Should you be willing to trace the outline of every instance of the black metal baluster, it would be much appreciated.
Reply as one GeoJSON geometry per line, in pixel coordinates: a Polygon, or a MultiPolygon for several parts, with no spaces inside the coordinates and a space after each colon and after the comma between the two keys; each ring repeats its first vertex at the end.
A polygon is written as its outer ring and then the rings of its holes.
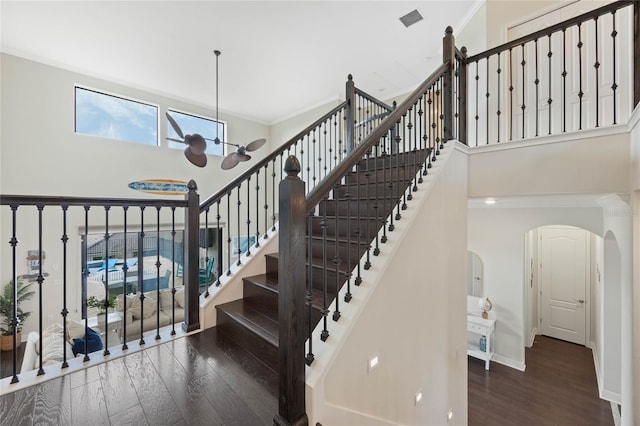
{"type": "MultiPolygon", "coordinates": [[[[272,189],[273,187],[272,194],[272,227],[271,229],[274,233],[276,229],[275,225],[276,221],[275,209],[276,209],[275,197],[276,190],[276,182],[275,180],[276,176],[275,165],[276,167],[276,162],[275,157],[272,161],[272,189]]],[[[302,157],[302,150],[301,152],[301,159],[302,157]]],[[[306,190],[309,191],[309,189],[306,190]]]]}
{"type": "Polygon", "coordinates": [[[562,81],[563,91],[563,132],[566,132],[566,108],[567,110],[566,101],[566,78],[567,74],[566,69],[566,28],[562,28],[563,40],[563,71],[561,75],[563,79],[562,81]]]}
{"type": "Polygon", "coordinates": [[[312,183],[311,187],[314,188],[315,186],[317,177],[316,172],[316,164],[315,160],[316,156],[316,144],[317,140],[316,137],[316,133],[317,127],[313,129],[312,148],[312,152],[313,154],[311,160],[310,160],[313,165],[313,170],[312,183]]]}
{"type": "MultiPolygon", "coordinates": [[[[320,223],[322,231],[322,255],[323,269],[322,271],[323,299],[321,312],[323,317],[323,329],[321,333],[321,340],[324,341],[330,336],[327,328],[327,318],[329,313],[328,302],[327,262],[326,243],[327,221],[327,216],[326,211],[329,200],[326,194],[322,202],[322,218],[320,223]]],[[[337,200],[333,201],[336,215],[338,211],[337,200]]]]}
{"type": "Polygon", "coordinates": [[[314,216],[312,211],[307,213],[308,222],[307,241],[307,284],[306,301],[308,309],[308,352],[305,357],[305,361],[307,365],[311,365],[314,359],[312,340],[313,340],[312,335],[314,325],[313,316],[313,289],[312,270],[313,266],[312,261],[312,246],[313,224],[313,220],[314,216]]]}
{"type": "Polygon", "coordinates": [[[616,82],[616,39],[617,35],[616,26],[616,12],[615,9],[612,13],[612,23],[613,29],[611,35],[613,44],[612,51],[613,61],[612,59],[613,75],[613,82],[611,87],[613,92],[613,125],[617,124],[617,112],[616,91],[618,86],[616,82]]]}
{"type": "Polygon", "coordinates": [[[539,59],[538,40],[537,37],[534,41],[535,51],[535,78],[534,82],[535,86],[535,103],[536,107],[535,118],[535,136],[537,137],[539,134],[539,81],[540,83],[539,76],[539,69],[538,65],[539,59]]]}
{"type": "MultiPolygon", "coordinates": [[[[334,187],[334,195],[336,210],[334,214],[334,254],[332,261],[335,272],[335,309],[333,315],[333,320],[338,321],[341,315],[339,308],[339,294],[342,274],[340,272],[341,259],[339,253],[339,234],[337,226],[338,226],[338,202],[337,195],[339,188],[339,183],[336,183],[334,187]]],[[[351,249],[347,246],[347,251],[351,249]]]]}
{"type": "Polygon", "coordinates": [[[490,96],[489,87],[489,74],[490,76],[489,67],[490,57],[486,57],[486,95],[485,93],[486,100],[486,114],[485,112],[486,118],[486,143],[489,144],[489,139],[490,141],[489,134],[489,110],[490,112],[489,105],[490,96]]]}
{"type": "Polygon", "coordinates": [[[581,23],[577,23],[578,31],[578,37],[579,41],[577,45],[578,49],[579,76],[579,90],[578,94],[579,100],[579,125],[578,130],[582,130],[582,106],[583,108],[582,102],[584,94],[582,88],[582,48],[583,44],[581,40],[581,23]]]}
{"type": "Polygon", "coordinates": [[[508,87],[510,99],[509,105],[510,109],[509,127],[510,125],[509,137],[509,141],[513,141],[513,121],[514,123],[513,114],[513,92],[514,88],[513,83],[513,67],[512,48],[509,48],[509,89],[508,87]]]}
{"type": "MultiPolygon", "coordinates": [[[[210,242],[208,241],[209,235],[209,226],[208,217],[210,209],[208,206],[205,210],[205,233],[204,237],[205,253],[205,271],[208,271],[209,259],[210,261],[209,252],[210,242]]],[[[206,299],[209,295],[209,290],[208,275],[207,278],[207,282],[205,286],[205,291],[204,296],[206,299]]]]}
{"type": "MultiPolygon", "coordinates": [[[[36,279],[39,291],[38,298],[38,304],[39,320],[38,318],[40,343],[38,376],[45,374],[43,367],[43,355],[42,351],[43,329],[43,290],[42,285],[44,281],[43,270],[43,257],[42,230],[43,226],[42,221],[42,213],[45,205],[37,205],[38,215],[38,249],[39,251],[38,256],[39,264],[38,275],[36,279]]],[[[86,348],[86,342],[85,344],[85,350],[86,348]]]]}
{"type": "Polygon", "coordinates": [[[599,127],[599,67],[600,67],[598,51],[598,16],[594,17],[595,29],[595,61],[594,65],[595,73],[595,98],[596,118],[596,122],[595,127],[599,127]]]}
{"type": "MultiPolygon", "coordinates": [[[[403,159],[401,168],[402,168],[403,179],[406,183],[407,179],[408,181],[409,192],[410,191],[411,185],[411,177],[407,175],[407,165],[409,153],[407,149],[407,141],[410,136],[411,135],[407,136],[407,123],[406,125],[407,112],[405,112],[402,117],[402,123],[403,133],[402,142],[403,146],[402,151],[402,155],[403,159]],[[409,179],[406,178],[409,177],[409,179]]],[[[407,207],[407,190],[405,189],[402,193],[402,204],[401,209],[406,211],[407,207]]]]}
{"type": "MultiPolygon", "coordinates": [[[[387,195],[392,193],[393,187],[391,184],[391,182],[387,183],[387,176],[386,172],[387,166],[387,159],[389,159],[389,166],[391,159],[387,153],[383,151],[382,158],[382,216],[380,220],[382,228],[383,234],[380,241],[383,244],[387,242],[387,234],[386,236],[387,228],[387,195]],[[388,194],[386,190],[386,189],[388,188],[388,194]]],[[[383,137],[383,144],[386,145],[391,136],[391,132],[389,129],[383,137]]],[[[375,183],[378,185],[378,182],[375,183]]]]}
{"type": "MultiPolygon", "coordinates": [[[[216,239],[218,240],[221,235],[220,219],[221,219],[220,211],[220,207],[221,199],[216,202],[216,239]]],[[[217,288],[220,284],[220,276],[223,268],[220,264],[224,259],[220,258],[216,266],[218,273],[216,273],[216,282],[215,284],[217,288]]],[[[265,211],[265,226],[267,226],[266,223],[266,208],[265,211]]],[[[219,240],[217,246],[222,242],[219,240]]],[[[266,178],[266,172],[265,174],[265,180],[266,178]]],[[[265,233],[265,239],[266,237],[266,231],[265,233]]],[[[219,250],[219,247],[216,248],[219,250]]]]}
{"type": "MultiPolygon", "coordinates": [[[[323,160],[327,151],[328,142],[327,141],[327,133],[328,135],[327,127],[327,123],[328,119],[322,123],[323,139],[323,145],[321,150],[318,154],[318,158],[319,170],[322,170],[322,179],[327,175],[327,162],[323,160]]],[[[331,159],[331,151],[329,148],[329,153],[328,158],[331,159]]]]}
{"type": "MultiPolygon", "coordinates": [[[[479,132],[479,122],[478,124],[479,116],[479,84],[478,65],[478,61],[477,59],[475,63],[476,65],[476,73],[475,77],[476,85],[475,107],[476,141],[476,146],[478,146],[479,132]]],[[[429,100],[429,104],[431,107],[431,97],[429,100]]]]}
{"type": "MultiPolygon", "coordinates": [[[[426,175],[427,171],[425,164],[424,157],[424,153],[428,153],[425,148],[426,146],[426,140],[425,123],[423,119],[424,112],[425,106],[425,100],[427,95],[426,93],[419,98],[419,102],[418,119],[417,123],[418,123],[419,134],[418,138],[419,148],[419,173],[418,182],[419,184],[423,183],[423,175],[426,175]]],[[[384,137],[386,141],[386,134],[384,137]]],[[[384,209],[385,213],[386,213],[386,208],[384,209]]]]}
{"type": "Polygon", "coordinates": [[[239,183],[237,187],[237,234],[236,239],[237,249],[236,253],[238,257],[236,263],[237,267],[242,265],[241,258],[242,253],[241,246],[241,205],[242,205],[240,192],[241,192],[242,183],[239,183]]]}
{"type": "Polygon", "coordinates": [[[247,249],[246,253],[245,253],[247,257],[251,256],[251,250],[250,252],[251,245],[249,240],[251,235],[250,228],[251,221],[250,216],[250,206],[251,184],[251,175],[249,175],[246,180],[247,184],[247,210],[246,208],[247,214],[246,222],[247,228],[247,249]]]}
{"type": "MultiPolygon", "coordinates": [[[[170,335],[174,336],[176,334],[175,327],[176,320],[175,319],[175,295],[176,291],[175,286],[175,280],[176,274],[175,267],[176,263],[175,256],[175,242],[176,238],[175,221],[175,207],[171,207],[172,213],[172,228],[171,232],[172,238],[172,272],[171,276],[172,284],[171,288],[172,310],[172,322],[171,320],[172,329],[170,335]]],[[[205,298],[208,294],[208,289],[205,296],[205,298]]],[[[126,254],[125,256],[125,266],[126,264],[126,254]]],[[[217,234],[217,230],[216,228],[216,236],[217,234]]]]}
{"type": "MultiPolygon", "coordinates": [[[[128,305],[127,300],[127,286],[128,268],[129,270],[127,259],[127,213],[129,207],[125,205],[123,208],[123,221],[124,237],[123,242],[124,246],[123,249],[124,253],[123,276],[124,281],[122,294],[123,312],[123,318],[121,318],[121,323],[123,328],[121,336],[122,346],[122,352],[128,349],[126,334],[127,334],[127,320],[126,322],[128,305]]],[[[140,264],[138,267],[141,268],[140,264]]]]}
{"type": "MultiPolygon", "coordinates": [[[[156,210],[156,264],[155,262],[156,270],[156,319],[157,323],[155,340],[157,341],[161,339],[159,332],[160,328],[160,271],[161,267],[160,254],[160,213],[161,207],[157,205],[156,210]]],[[[208,228],[208,222],[205,226],[208,228]]],[[[207,249],[207,256],[208,254],[208,247],[207,249]]]]}
{"type": "MultiPolygon", "coordinates": [[[[427,167],[425,170],[425,176],[428,172],[428,169],[432,167],[432,161],[431,157],[433,150],[433,130],[431,125],[432,123],[432,102],[433,104],[432,95],[432,87],[428,87],[427,96],[426,101],[428,105],[427,110],[427,114],[425,118],[426,129],[427,139],[427,167]]],[[[477,145],[477,132],[476,134],[476,147],[477,145]]]]}
{"type": "MultiPolygon", "coordinates": [[[[440,112],[439,121],[439,132],[437,140],[439,140],[439,148],[436,154],[439,155],[440,153],[439,149],[443,149],[445,141],[444,124],[444,108],[443,104],[444,98],[443,94],[442,89],[444,85],[444,79],[442,76],[438,81],[438,88],[439,108],[440,112]]],[[[488,110],[487,113],[488,116],[488,110]]]]}
{"type": "Polygon", "coordinates": [[[259,224],[260,206],[260,177],[260,170],[259,167],[256,171],[256,184],[255,188],[256,192],[256,198],[255,202],[256,208],[255,207],[256,215],[255,219],[256,225],[255,227],[256,231],[255,233],[256,237],[256,242],[254,247],[257,248],[260,246],[260,228],[259,224]]]}
{"type": "MultiPolygon", "coordinates": [[[[108,319],[109,297],[109,269],[108,265],[109,255],[109,243],[110,239],[109,230],[109,216],[110,206],[104,206],[105,212],[105,234],[104,238],[105,242],[105,274],[104,285],[105,289],[104,310],[104,324],[105,329],[101,330],[104,334],[104,350],[103,355],[106,356],[110,354],[108,347],[108,319]]],[[[99,311],[96,318],[97,320],[100,315],[99,311]]],[[[85,341],[87,340],[85,336],[85,341]]]]}
{"type": "MultiPolygon", "coordinates": [[[[268,170],[269,162],[264,167],[264,186],[265,190],[264,213],[264,220],[265,232],[263,238],[265,240],[269,238],[268,233],[268,210],[269,208],[267,195],[268,187],[268,170]]],[[[296,155],[297,158],[297,152],[296,155]]]]}
{"type": "MultiPolygon", "coordinates": [[[[360,192],[361,183],[360,181],[361,163],[359,160],[356,164],[356,177],[355,181],[356,185],[356,228],[355,232],[357,245],[359,251],[361,243],[362,231],[362,226],[360,210],[361,199],[360,192]]],[[[359,258],[357,261],[357,275],[354,283],[357,287],[362,283],[361,271],[361,263],[359,258]]]]}
{"type": "Polygon", "coordinates": [[[336,118],[338,129],[337,127],[338,135],[338,158],[340,162],[344,158],[343,143],[343,121],[344,123],[343,115],[343,111],[342,109],[338,111],[337,116],[337,120],[336,118]]]}
{"type": "Polygon", "coordinates": [[[548,59],[548,101],[547,99],[548,107],[548,133],[550,136],[552,129],[552,113],[551,109],[552,101],[552,94],[551,96],[552,88],[552,60],[551,39],[552,35],[551,32],[548,36],[548,51],[547,55],[548,59]]]}
{"type": "MultiPolygon", "coordinates": [[[[63,284],[63,307],[61,311],[63,326],[63,336],[67,336],[67,317],[69,312],[67,308],[67,245],[69,238],[67,234],[67,221],[68,205],[62,205],[63,219],[63,234],[61,238],[63,249],[63,274],[62,278],[63,284]]],[[[63,360],[61,368],[63,369],[68,367],[67,356],[67,345],[63,344],[63,360]]]]}
{"type": "MultiPolygon", "coordinates": [[[[144,240],[145,236],[144,227],[144,214],[145,206],[140,206],[140,231],[138,235],[138,286],[141,314],[141,318],[144,318],[144,301],[145,297],[144,292],[144,281],[143,277],[144,271],[144,259],[143,255],[144,251],[144,240]]],[[[141,320],[140,323],[140,336],[139,345],[141,346],[145,345],[143,325],[141,320]]]]}
{"type": "MultiPolygon", "coordinates": [[[[82,279],[81,299],[82,301],[82,316],[84,320],[85,331],[84,335],[87,336],[88,332],[87,293],[87,279],[89,274],[87,262],[88,256],[88,243],[89,213],[90,206],[84,204],[84,236],[84,242],[83,246],[84,250],[84,257],[82,279]]],[[[89,361],[90,359],[87,353],[87,339],[85,339],[85,354],[83,360],[83,362],[89,361]]],[[[39,341],[40,349],[41,354],[41,338],[39,341]]]]}
{"type": "MultiPolygon", "coordinates": [[[[405,139],[405,145],[407,140],[409,141],[408,152],[405,146],[404,163],[405,175],[409,165],[411,167],[411,158],[410,160],[411,152],[412,130],[413,126],[411,120],[412,110],[415,110],[412,105],[404,116],[403,121],[404,123],[404,117],[408,117],[408,121],[406,124],[406,129],[407,135],[405,139]]],[[[403,209],[407,208],[406,201],[412,199],[412,181],[413,179],[409,173],[409,184],[407,190],[405,194],[403,209]]]]}
{"type": "MultiPolygon", "coordinates": [[[[400,171],[400,155],[401,157],[400,148],[400,142],[402,141],[402,137],[400,135],[400,127],[402,123],[399,119],[396,123],[396,180],[399,184],[401,182],[400,171]]],[[[401,219],[401,206],[402,194],[400,190],[401,185],[397,185],[396,190],[396,194],[395,201],[397,204],[397,209],[395,217],[395,220],[398,221],[401,219]]],[[[401,180],[404,181],[405,177],[404,175],[401,180]]]]}
{"type": "MultiPolygon", "coordinates": [[[[374,227],[375,237],[375,247],[373,252],[374,256],[378,256],[380,252],[379,243],[379,239],[378,232],[376,232],[377,226],[380,222],[380,215],[379,217],[380,209],[378,204],[379,202],[379,191],[378,193],[379,182],[378,175],[379,171],[378,167],[379,155],[379,145],[377,144],[372,148],[375,150],[374,163],[376,167],[376,173],[374,181],[374,204],[373,206],[375,210],[375,222],[376,226],[374,227]]],[[[382,159],[382,172],[384,177],[384,159],[382,159]]],[[[381,195],[384,197],[384,194],[381,195]]]]}
{"type": "Polygon", "coordinates": [[[500,105],[500,89],[501,85],[500,76],[501,72],[500,51],[497,54],[497,114],[497,143],[500,143],[500,118],[501,114],[500,105]]]}
{"type": "Polygon", "coordinates": [[[232,191],[230,190],[227,194],[227,222],[228,220],[227,227],[227,235],[228,233],[227,242],[227,263],[228,265],[227,276],[231,276],[231,268],[232,264],[231,259],[231,244],[232,240],[231,233],[231,222],[230,224],[231,218],[230,210],[232,191]]]}
{"type": "Polygon", "coordinates": [[[365,201],[364,205],[365,211],[364,213],[366,218],[366,236],[365,240],[366,246],[366,258],[364,268],[366,270],[370,269],[371,265],[370,258],[371,245],[370,242],[371,238],[370,221],[371,223],[370,206],[372,201],[370,196],[371,176],[371,164],[370,160],[371,154],[371,148],[365,153],[366,159],[366,169],[365,176],[366,180],[365,193],[365,201]]]}
{"type": "MultiPolygon", "coordinates": [[[[17,349],[18,345],[17,338],[17,327],[19,323],[18,318],[18,307],[17,302],[18,298],[17,293],[18,280],[17,273],[17,246],[19,242],[16,232],[17,228],[17,213],[18,205],[12,204],[10,206],[12,217],[12,236],[10,241],[12,256],[12,279],[13,287],[12,292],[13,296],[12,317],[11,322],[12,332],[12,377],[11,384],[18,383],[19,379],[17,373],[17,349]]],[[[39,342],[40,354],[42,347],[39,342]]]]}
{"type": "Polygon", "coordinates": [[[526,80],[525,75],[525,64],[526,66],[524,42],[521,44],[522,62],[521,60],[522,71],[522,103],[521,107],[522,111],[522,139],[526,138],[525,137],[525,111],[526,107],[525,94],[525,84],[526,80]]]}

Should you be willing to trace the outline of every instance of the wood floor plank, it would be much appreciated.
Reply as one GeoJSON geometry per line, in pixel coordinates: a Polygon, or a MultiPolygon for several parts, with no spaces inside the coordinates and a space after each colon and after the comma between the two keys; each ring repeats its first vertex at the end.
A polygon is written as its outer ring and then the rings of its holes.
{"type": "Polygon", "coordinates": [[[251,359],[252,355],[222,338],[218,340],[215,328],[188,337],[187,341],[213,368],[216,372],[228,385],[247,405],[258,417],[263,420],[263,424],[272,424],[272,420],[278,409],[277,394],[277,375],[269,368],[251,359]],[[231,346],[244,353],[243,357],[250,359],[245,363],[252,366],[248,369],[231,358],[221,349],[220,344],[231,346]],[[276,384],[270,386],[269,383],[276,384]]]}
{"type": "Polygon", "coordinates": [[[30,387],[5,395],[0,398],[1,403],[0,408],[0,419],[2,419],[2,424],[15,425],[21,426],[24,425],[33,425],[33,416],[37,391],[36,387],[30,387]]]}
{"type": "MultiPolygon", "coordinates": [[[[181,412],[186,423],[196,425],[204,424],[213,425],[223,425],[224,421],[204,394],[210,389],[203,389],[199,384],[198,377],[194,377],[188,373],[174,356],[168,344],[149,349],[148,354],[149,358],[160,375],[165,385],[181,412]]],[[[211,368],[210,374],[215,374],[211,368]]]]}
{"type": "Polygon", "coordinates": [[[490,371],[484,370],[484,362],[470,357],[468,363],[468,425],[473,426],[494,426],[521,424],[526,425],[614,425],[609,402],[599,399],[592,352],[589,348],[538,335],[534,346],[525,350],[527,369],[523,372],[492,362],[490,371]]]}
{"type": "Polygon", "coordinates": [[[112,426],[142,426],[150,424],[147,421],[142,408],[138,403],[137,405],[133,406],[110,417],[110,421],[112,426]]]}
{"type": "Polygon", "coordinates": [[[109,422],[106,404],[102,390],[101,382],[94,380],[82,385],[71,389],[71,420],[73,425],[109,425],[109,422]]]}
{"type": "Polygon", "coordinates": [[[100,379],[98,368],[95,366],[86,369],[80,370],[69,375],[71,382],[70,384],[72,389],[78,386],[82,386],[90,382],[95,381],[99,381],[100,379]]]}
{"type": "Polygon", "coordinates": [[[97,365],[109,415],[111,417],[132,407],[139,405],[139,401],[127,369],[124,363],[124,359],[120,358],[109,362],[97,365]]]}
{"type": "Polygon", "coordinates": [[[70,379],[66,376],[62,376],[58,378],[48,381],[37,387],[37,392],[34,413],[33,423],[39,425],[66,425],[71,424],[71,396],[70,379]]]}
{"type": "Polygon", "coordinates": [[[128,371],[139,399],[140,403],[149,424],[173,424],[183,419],[180,412],[159,374],[148,357],[145,351],[129,355],[124,358],[126,367],[128,371]]]}

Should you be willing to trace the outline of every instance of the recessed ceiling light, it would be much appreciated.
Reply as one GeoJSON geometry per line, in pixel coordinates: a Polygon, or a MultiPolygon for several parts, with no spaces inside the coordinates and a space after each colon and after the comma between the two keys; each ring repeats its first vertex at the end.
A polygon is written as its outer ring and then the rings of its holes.
{"type": "Polygon", "coordinates": [[[496,204],[496,200],[493,198],[487,198],[485,201],[485,203],[489,205],[493,205],[496,204]]]}
{"type": "Polygon", "coordinates": [[[401,22],[406,26],[404,27],[408,27],[424,19],[423,18],[423,17],[417,9],[414,9],[414,10],[399,18],[401,22]]]}

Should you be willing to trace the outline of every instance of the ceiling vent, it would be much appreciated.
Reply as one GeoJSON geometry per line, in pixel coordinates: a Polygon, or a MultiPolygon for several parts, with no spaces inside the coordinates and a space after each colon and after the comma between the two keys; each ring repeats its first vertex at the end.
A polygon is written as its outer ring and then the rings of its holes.
{"type": "Polygon", "coordinates": [[[399,18],[401,22],[406,26],[404,27],[408,27],[424,19],[423,18],[423,17],[417,9],[416,9],[399,18]]]}

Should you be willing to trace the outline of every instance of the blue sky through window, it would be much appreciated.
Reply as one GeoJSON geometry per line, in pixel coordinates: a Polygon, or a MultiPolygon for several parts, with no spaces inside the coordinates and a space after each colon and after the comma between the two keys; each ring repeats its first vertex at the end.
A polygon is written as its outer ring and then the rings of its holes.
{"type": "Polygon", "coordinates": [[[75,91],[76,114],[75,121],[75,132],[79,133],[113,139],[152,145],[158,145],[158,107],[82,88],[76,86],[75,91]]]}
{"type": "MultiPolygon", "coordinates": [[[[169,113],[179,125],[184,135],[191,134],[199,134],[204,137],[212,140],[207,140],[207,146],[206,153],[213,155],[224,155],[224,145],[221,144],[217,145],[213,142],[217,134],[221,141],[225,141],[224,134],[224,123],[213,120],[195,116],[170,110],[169,113]],[[216,134],[216,123],[218,127],[216,134]]],[[[186,145],[176,142],[168,141],[169,148],[184,149],[186,145]]],[[[179,139],[179,138],[167,120],[168,132],[168,137],[179,139]]]]}

